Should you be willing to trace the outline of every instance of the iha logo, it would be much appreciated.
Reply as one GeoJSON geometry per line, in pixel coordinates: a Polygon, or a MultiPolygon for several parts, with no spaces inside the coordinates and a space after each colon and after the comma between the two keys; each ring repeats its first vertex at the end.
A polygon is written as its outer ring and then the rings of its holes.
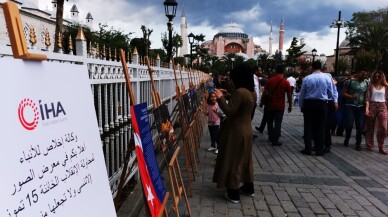
{"type": "Polygon", "coordinates": [[[21,101],[18,108],[18,114],[19,120],[21,124],[25,129],[30,130],[34,130],[37,126],[39,122],[39,114],[38,109],[35,102],[28,98],[26,98],[21,101]],[[26,116],[30,116],[27,118],[31,121],[26,120],[26,116]],[[31,117],[32,115],[32,119],[31,117]]]}
{"type": "MultiPolygon", "coordinates": [[[[39,110],[36,103],[32,100],[28,98],[24,98],[20,103],[18,109],[18,114],[19,120],[22,126],[27,130],[34,130],[38,125],[40,119],[43,121],[58,117],[60,114],[67,115],[60,101],[56,103],[50,102],[52,103],[42,103],[42,100],[39,100],[39,110]]],[[[53,124],[56,121],[54,120],[53,124]]]]}

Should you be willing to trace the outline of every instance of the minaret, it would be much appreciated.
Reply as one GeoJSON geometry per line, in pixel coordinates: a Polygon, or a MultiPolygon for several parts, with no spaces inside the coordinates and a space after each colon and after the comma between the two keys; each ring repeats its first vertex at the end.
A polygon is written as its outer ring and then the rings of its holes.
{"type": "Polygon", "coordinates": [[[72,20],[77,21],[78,21],[79,13],[78,9],[75,4],[74,4],[71,9],[70,12],[71,12],[71,16],[72,20]]]}
{"type": "Polygon", "coordinates": [[[93,25],[93,18],[90,12],[89,11],[86,17],[86,23],[89,28],[92,29],[93,25]]]}
{"type": "Polygon", "coordinates": [[[272,35],[272,22],[271,20],[271,25],[269,39],[269,54],[271,57],[272,53],[272,38],[273,40],[272,35]]]}
{"type": "Polygon", "coordinates": [[[282,15],[281,24],[280,22],[279,38],[279,51],[283,52],[282,53],[283,56],[284,54],[283,48],[284,36],[284,18],[282,15]]]}
{"type": "Polygon", "coordinates": [[[179,56],[182,57],[187,54],[188,54],[188,47],[187,29],[187,25],[185,12],[184,5],[182,9],[181,22],[180,26],[181,28],[182,46],[180,52],[179,51],[179,56]]]}

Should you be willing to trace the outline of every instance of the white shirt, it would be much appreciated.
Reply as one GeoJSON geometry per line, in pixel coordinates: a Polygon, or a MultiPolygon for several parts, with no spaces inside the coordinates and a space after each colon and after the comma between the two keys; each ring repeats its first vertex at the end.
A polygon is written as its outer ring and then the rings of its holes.
{"type": "Polygon", "coordinates": [[[254,88],[257,96],[257,100],[256,103],[259,104],[260,100],[259,101],[260,93],[260,86],[259,79],[254,73],[254,88]]]}
{"type": "Polygon", "coordinates": [[[296,81],[296,79],[292,76],[291,76],[287,78],[287,80],[289,83],[291,87],[295,87],[296,81]]]}
{"type": "Polygon", "coordinates": [[[381,88],[380,90],[376,89],[373,85],[372,90],[372,92],[370,101],[375,102],[385,102],[385,87],[381,88]]]}

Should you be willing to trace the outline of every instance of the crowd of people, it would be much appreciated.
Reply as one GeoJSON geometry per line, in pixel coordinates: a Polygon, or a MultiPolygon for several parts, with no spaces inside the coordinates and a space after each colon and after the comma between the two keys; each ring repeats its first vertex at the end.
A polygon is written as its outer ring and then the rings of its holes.
{"type": "Polygon", "coordinates": [[[320,61],[316,61],[311,64],[311,73],[305,77],[286,75],[286,65],[279,64],[269,73],[264,74],[260,68],[254,70],[246,63],[240,64],[224,75],[214,76],[213,80],[208,82],[208,93],[207,110],[203,113],[208,116],[208,123],[211,140],[211,146],[208,150],[218,154],[213,177],[213,182],[217,183],[217,187],[226,189],[225,197],[231,202],[238,203],[240,199],[240,193],[249,196],[254,196],[254,177],[252,161],[252,147],[255,136],[252,129],[252,120],[257,106],[264,109],[260,126],[255,126],[256,130],[262,134],[267,126],[268,141],[275,147],[284,144],[280,141],[283,116],[288,103],[287,111],[289,112],[298,107],[303,114],[304,129],[303,133],[304,147],[300,154],[322,156],[330,152],[332,144],[331,137],[335,135],[344,137],[343,146],[349,146],[353,126],[355,126],[355,142],[354,146],[357,151],[362,151],[362,138],[365,137],[366,150],[373,151],[374,147],[375,134],[379,153],[387,155],[384,143],[387,132],[388,113],[387,109],[388,99],[388,85],[383,71],[378,70],[370,74],[361,70],[346,76],[334,77],[329,73],[328,74],[320,61]],[[226,117],[225,121],[220,122],[220,113],[226,117]],[[264,75],[271,74],[269,78],[264,75]]]}

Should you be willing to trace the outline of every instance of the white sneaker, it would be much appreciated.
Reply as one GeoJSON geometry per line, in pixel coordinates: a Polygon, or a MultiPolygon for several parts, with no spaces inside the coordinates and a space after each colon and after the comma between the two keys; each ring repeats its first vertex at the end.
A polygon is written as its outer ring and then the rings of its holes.
{"type": "Polygon", "coordinates": [[[226,199],[230,202],[235,203],[233,204],[238,204],[239,202],[239,200],[232,200],[232,199],[228,197],[228,193],[225,193],[224,195],[226,199]]]}
{"type": "Polygon", "coordinates": [[[213,152],[216,154],[218,154],[218,149],[217,149],[213,152]]]}
{"type": "Polygon", "coordinates": [[[208,147],[208,151],[214,151],[218,149],[214,147],[210,147],[209,149],[208,147]]]}

